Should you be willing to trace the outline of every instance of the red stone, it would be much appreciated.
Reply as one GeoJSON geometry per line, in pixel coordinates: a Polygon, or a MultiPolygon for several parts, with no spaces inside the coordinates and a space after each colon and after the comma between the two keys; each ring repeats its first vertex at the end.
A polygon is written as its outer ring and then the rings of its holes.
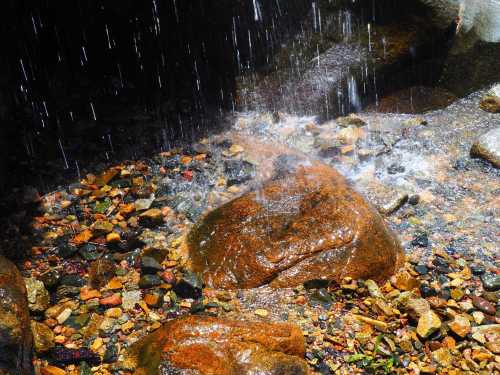
{"type": "Polygon", "coordinates": [[[122,301],[121,297],[117,294],[113,294],[113,295],[100,299],[99,302],[101,305],[112,306],[116,306],[121,305],[122,301]]]}

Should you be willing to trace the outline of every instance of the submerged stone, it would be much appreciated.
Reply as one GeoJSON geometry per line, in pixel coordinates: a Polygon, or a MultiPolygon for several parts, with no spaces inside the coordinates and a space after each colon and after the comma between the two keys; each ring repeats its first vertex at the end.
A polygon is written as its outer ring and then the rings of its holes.
{"type": "Polygon", "coordinates": [[[286,374],[304,375],[308,374],[307,364],[302,358],[305,352],[305,340],[299,328],[290,324],[231,321],[208,317],[189,316],[171,321],[133,345],[126,356],[125,367],[136,369],[136,374],[185,374],[183,373],[206,375],[210,374],[229,375],[267,374],[271,375],[286,374]]]}
{"type": "Polygon", "coordinates": [[[305,166],[299,164],[296,171],[282,175],[265,183],[260,190],[248,193],[211,212],[189,234],[187,243],[192,269],[200,273],[208,286],[218,288],[251,288],[269,284],[273,287],[290,287],[315,279],[335,280],[340,283],[344,277],[384,280],[391,276],[400,266],[403,252],[394,234],[387,228],[379,214],[357,193],[353,190],[336,170],[321,164],[305,166]]]}

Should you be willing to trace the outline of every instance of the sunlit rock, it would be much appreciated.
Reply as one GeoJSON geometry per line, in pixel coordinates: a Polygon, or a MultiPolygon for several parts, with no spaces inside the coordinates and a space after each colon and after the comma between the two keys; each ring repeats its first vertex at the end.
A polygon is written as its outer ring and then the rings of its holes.
{"type": "Polygon", "coordinates": [[[32,373],[32,366],[31,362],[32,352],[32,343],[27,296],[24,280],[15,266],[5,258],[0,255],[0,374],[4,375],[27,375],[32,373]]]}
{"type": "Polygon", "coordinates": [[[495,167],[500,168],[500,127],[487,132],[478,138],[474,143],[471,149],[471,155],[474,157],[478,157],[486,160],[493,164],[495,167]]]}
{"type": "Polygon", "coordinates": [[[306,362],[302,358],[305,353],[305,340],[299,328],[289,324],[232,321],[209,317],[190,316],[169,322],[153,333],[133,345],[129,351],[124,364],[128,368],[136,368],[135,374],[204,374],[235,375],[266,374],[270,375],[287,374],[305,375],[309,373],[306,362]]]}
{"type": "Polygon", "coordinates": [[[252,288],[267,284],[273,287],[292,287],[312,279],[326,279],[340,281],[345,277],[384,280],[391,276],[399,267],[403,253],[396,237],[385,225],[378,213],[357,193],[353,190],[336,170],[318,163],[298,164],[295,170],[279,170],[276,177],[265,182],[261,188],[244,195],[211,212],[190,232],[187,243],[191,265],[194,271],[201,273],[207,285],[217,288],[252,288]]]}

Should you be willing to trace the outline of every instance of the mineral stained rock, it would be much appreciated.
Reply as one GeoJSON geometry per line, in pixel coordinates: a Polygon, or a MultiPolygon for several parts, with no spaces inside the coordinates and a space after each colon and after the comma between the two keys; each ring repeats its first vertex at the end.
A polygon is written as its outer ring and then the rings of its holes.
{"type": "Polygon", "coordinates": [[[32,365],[31,361],[32,353],[32,340],[27,297],[27,293],[24,280],[14,264],[0,255],[0,374],[5,375],[25,375],[32,374],[32,365]]]}
{"type": "Polygon", "coordinates": [[[126,367],[136,368],[136,375],[163,374],[232,375],[259,374],[273,375],[286,374],[305,375],[309,373],[306,362],[302,358],[305,353],[305,340],[299,328],[291,324],[232,321],[209,317],[189,316],[168,322],[156,331],[133,345],[129,351],[125,361],[126,367]]]}
{"type": "Polygon", "coordinates": [[[192,269],[202,275],[206,284],[211,287],[228,289],[257,287],[266,284],[275,287],[292,287],[312,279],[326,279],[340,282],[345,277],[384,280],[391,276],[400,266],[403,252],[394,234],[387,228],[379,214],[358,193],[354,191],[337,171],[325,165],[317,163],[299,164],[264,183],[262,187],[233,200],[210,213],[192,229],[188,237],[187,246],[192,269]]]}

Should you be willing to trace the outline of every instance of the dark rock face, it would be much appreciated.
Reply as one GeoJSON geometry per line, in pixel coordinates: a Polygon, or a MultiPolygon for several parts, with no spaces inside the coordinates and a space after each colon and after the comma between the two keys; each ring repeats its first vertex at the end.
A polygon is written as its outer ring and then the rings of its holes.
{"type": "Polygon", "coordinates": [[[337,171],[325,165],[316,164],[305,166],[299,166],[297,170],[269,181],[258,191],[248,193],[213,211],[192,229],[188,237],[187,246],[193,271],[201,273],[207,286],[218,288],[252,288],[267,284],[273,287],[292,287],[312,279],[324,279],[340,281],[345,277],[384,280],[393,274],[400,265],[403,253],[397,239],[385,225],[379,214],[354,191],[337,171]]]}
{"type": "Polygon", "coordinates": [[[32,374],[33,370],[31,361],[32,353],[32,341],[26,288],[22,277],[20,273],[12,263],[2,256],[0,256],[0,374],[25,375],[32,374]]]}
{"type": "Polygon", "coordinates": [[[208,317],[191,316],[168,322],[159,329],[132,346],[126,359],[126,366],[136,368],[135,374],[154,374],[241,375],[260,374],[273,375],[284,374],[304,375],[308,374],[307,364],[303,359],[305,348],[304,338],[298,327],[289,324],[231,321],[208,317]]]}

